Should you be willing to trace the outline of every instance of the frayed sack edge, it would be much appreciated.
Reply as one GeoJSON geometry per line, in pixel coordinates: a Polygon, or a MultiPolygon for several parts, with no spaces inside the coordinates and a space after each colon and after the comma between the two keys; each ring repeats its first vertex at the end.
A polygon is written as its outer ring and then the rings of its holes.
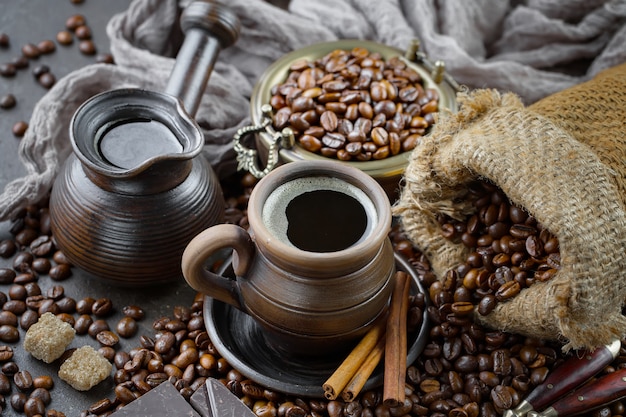
{"type": "Polygon", "coordinates": [[[485,180],[498,185],[514,204],[521,205],[560,240],[562,268],[550,282],[536,284],[522,292],[512,300],[501,304],[488,316],[478,318],[489,327],[530,336],[565,341],[564,350],[593,347],[605,344],[626,334],[626,318],[621,314],[626,288],[626,260],[622,252],[626,244],[626,214],[609,170],[589,148],[542,116],[525,109],[518,97],[511,93],[501,94],[493,90],[477,90],[459,95],[459,113],[442,113],[433,130],[412,153],[405,175],[400,198],[393,208],[409,238],[429,258],[435,274],[440,278],[450,269],[463,263],[468,249],[442,238],[436,218],[439,212],[461,220],[475,211],[464,200],[468,183],[475,180],[485,180]]]}

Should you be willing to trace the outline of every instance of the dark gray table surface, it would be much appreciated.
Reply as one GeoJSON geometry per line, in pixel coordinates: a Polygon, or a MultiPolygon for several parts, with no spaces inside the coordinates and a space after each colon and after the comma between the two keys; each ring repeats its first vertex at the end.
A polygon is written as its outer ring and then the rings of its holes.
{"type": "MultiPolygon", "coordinates": [[[[108,52],[109,44],[105,29],[110,17],[128,8],[129,0],[87,0],[80,4],[74,4],[69,0],[0,0],[0,33],[9,34],[11,43],[10,48],[0,48],[0,63],[7,62],[21,53],[21,46],[27,42],[36,43],[46,39],[55,39],[57,32],[64,29],[66,18],[78,13],[83,14],[86,18],[99,52],[108,52]]],[[[0,77],[0,97],[10,92],[16,96],[18,105],[10,110],[0,109],[0,187],[3,191],[8,182],[23,175],[26,171],[17,157],[19,141],[11,132],[13,124],[20,120],[28,121],[36,103],[47,91],[35,81],[31,71],[38,64],[47,64],[58,79],[70,72],[95,61],[94,57],[80,54],[76,43],[67,47],[57,47],[57,51],[33,61],[28,69],[20,70],[16,76],[11,78],[0,77]]],[[[89,296],[96,298],[108,297],[114,302],[115,314],[107,319],[112,328],[122,316],[121,310],[123,306],[134,304],[139,305],[146,311],[146,318],[139,322],[140,329],[135,338],[122,339],[118,348],[126,351],[139,346],[139,338],[142,334],[153,335],[152,322],[160,316],[171,316],[173,307],[177,305],[190,306],[196,293],[182,281],[159,288],[132,290],[111,286],[77,268],[73,268],[73,276],[62,283],[68,295],[77,300],[89,296]]],[[[24,331],[20,330],[21,340],[12,345],[16,352],[15,360],[20,367],[29,371],[33,376],[52,375],[55,379],[55,386],[51,391],[52,401],[48,408],[62,411],[68,416],[77,416],[92,403],[104,397],[114,398],[112,377],[87,392],[78,392],[57,377],[58,365],[45,363],[35,359],[22,349],[24,331]]],[[[89,336],[77,336],[69,347],[78,347],[88,344],[98,348],[98,342],[89,336]]],[[[0,224],[0,240],[11,238],[9,221],[0,224]]],[[[43,291],[57,283],[44,274],[39,279],[39,284],[43,291]]],[[[0,258],[0,268],[11,266],[13,260],[0,258]]],[[[8,406],[1,415],[19,415],[8,406]]],[[[0,284],[0,291],[6,292],[9,286],[0,284]]]]}

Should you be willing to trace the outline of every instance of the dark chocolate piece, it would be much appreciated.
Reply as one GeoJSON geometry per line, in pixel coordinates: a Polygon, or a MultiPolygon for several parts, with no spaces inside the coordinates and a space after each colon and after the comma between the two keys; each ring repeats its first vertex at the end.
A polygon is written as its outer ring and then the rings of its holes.
{"type": "Polygon", "coordinates": [[[212,413],[212,417],[257,417],[246,405],[225,386],[219,381],[213,378],[208,378],[206,382],[210,406],[212,413]]]}
{"type": "Polygon", "coordinates": [[[209,401],[208,393],[206,384],[202,384],[195,392],[190,398],[190,402],[194,409],[199,413],[201,417],[213,417],[210,406],[209,401]]]}
{"type": "Polygon", "coordinates": [[[171,382],[165,381],[159,385],[115,412],[110,417],[123,417],[127,416],[138,417],[166,417],[177,416],[200,417],[200,416],[177,390],[171,382]]]}

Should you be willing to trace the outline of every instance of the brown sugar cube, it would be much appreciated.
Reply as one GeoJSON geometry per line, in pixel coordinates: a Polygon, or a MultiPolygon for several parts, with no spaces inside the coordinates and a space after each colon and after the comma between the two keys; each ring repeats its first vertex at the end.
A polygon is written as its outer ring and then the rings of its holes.
{"type": "Polygon", "coordinates": [[[42,315],[37,322],[30,327],[26,333],[23,344],[25,350],[31,354],[32,356],[45,362],[50,363],[59,358],[74,338],[75,331],[71,325],[63,321],[54,314],[47,312],[42,315]]]}
{"type": "Polygon", "coordinates": [[[97,351],[92,347],[87,345],[77,349],[60,367],[58,375],[61,379],[78,391],[86,391],[90,389],[107,378],[110,374],[112,369],[112,364],[108,361],[97,351]]]}

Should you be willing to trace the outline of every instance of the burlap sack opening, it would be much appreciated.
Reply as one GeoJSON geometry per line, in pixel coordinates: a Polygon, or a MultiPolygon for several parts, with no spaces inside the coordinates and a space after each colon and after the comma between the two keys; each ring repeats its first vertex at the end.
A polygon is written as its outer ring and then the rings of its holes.
{"type": "Polygon", "coordinates": [[[551,96],[527,108],[513,93],[501,94],[493,90],[479,90],[459,95],[460,111],[455,114],[442,114],[433,131],[412,153],[400,198],[394,207],[394,214],[399,216],[407,234],[430,260],[435,273],[440,278],[450,269],[464,262],[468,249],[443,237],[436,219],[438,212],[461,220],[475,212],[465,199],[468,184],[478,179],[489,181],[499,186],[512,202],[523,207],[560,240],[561,268],[553,279],[545,283],[538,282],[507,302],[501,303],[489,316],[476,316],[490,327],[524,335],[566,342],[563,349],[592,348],[626,335],[626,318],[622,315],[626,286],[626,64],[606,71],[590,81],[551,96]]]}

